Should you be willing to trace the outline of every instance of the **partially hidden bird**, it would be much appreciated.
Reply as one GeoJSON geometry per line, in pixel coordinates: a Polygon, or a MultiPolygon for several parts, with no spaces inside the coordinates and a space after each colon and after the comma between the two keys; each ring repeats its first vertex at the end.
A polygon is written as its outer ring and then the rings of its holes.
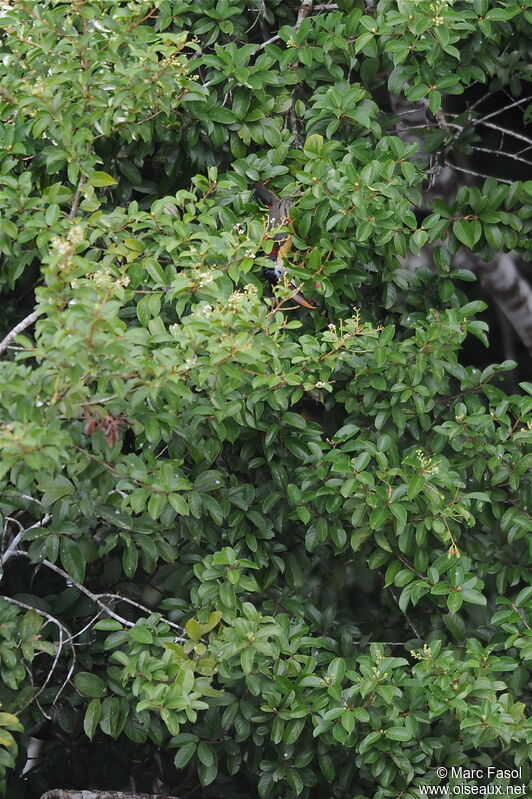
{"type": "MultiPolygon", "coordinates": [[[[286,275],[288,270],[284,263],[292,244],[292,237],[288,231],[279,231],[272,236],[274,243],[270,253],[264,255],[274,263],[271,267],[263,267],[263,276],[270,284],[274,286],[280,283],[286,275]]],[[[274,230],[287,225],[290,221],[289,211],[291,203],[290,197],[279,198],[261,184],[255,184],[254,188],[257,199],[269,208],[267,226],[268,230],[274,230]]],[[[312,301],[307,299],[291,279],[288,284],[289,288],[293,290],[292,299],[301,306],[310,309],[314,309],[318,306],[312,301]]]]}

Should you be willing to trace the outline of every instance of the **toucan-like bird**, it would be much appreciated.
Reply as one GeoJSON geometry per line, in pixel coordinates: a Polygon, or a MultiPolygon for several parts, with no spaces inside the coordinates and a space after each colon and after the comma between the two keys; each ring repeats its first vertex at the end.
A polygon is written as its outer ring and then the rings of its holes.
{"type": "MultiPolygon", "coordinates": [[[[273,235],[274,244],[270,253],[265,256],[273,262],[272,266],[263,268],[263,276],[272,285],[276,285],[283,280],[288,271],[284,263],[287,255],[291,248],[292,238],[289,232],[278,232],[273,235]]],[[[268,206],[269,211],[267,226],[269,230],[277,229],[290,223],[289,211],[291,202],[289,197],[279,198],[261,184],[255,184],[255,193],[258,200],[268,206]]],[[[316,309],[316,304],[306,298],[292,280],[288,285],[293,291],[292,299],[301,306],[310,309],[316,309]]]]}

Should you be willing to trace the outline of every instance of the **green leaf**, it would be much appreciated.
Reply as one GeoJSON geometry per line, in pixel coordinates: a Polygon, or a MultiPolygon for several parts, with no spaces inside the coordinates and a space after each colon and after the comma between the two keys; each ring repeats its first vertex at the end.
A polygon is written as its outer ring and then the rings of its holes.
{"type": "Polygon", "coordinates": [[[212,749],[207,743],[201,742],[198,746],[197,751],[198,760],[206,766],[211,767],[215,762],[215,757],[214,753],[212,749]]]}
{"type": "Polygon", "coordinates": [[[306,153],[319,155],[323,151],[324,141],[323,137],[319,134],[313,134],[306,138],[304,145],[304,152],[306,153]]]}
{"type": "Polygon", "coordinates": [[[61,537],[59,549],[62,564],[65,570],[79,583],[83,583],[85,575],[86,564],[83,552],[77,542],[67,537],[61,537]]]}
{"type": "Polygon", "coordinates": [[[101,717],[101,703],[98,698],[94,698],[89,703],[86,710],[83,723],[83,729],[90,741],[93,737],[101,717]]]}
{"type": "Polygon", "coordinates": [[[3,217],[0,220],[0,232],[5,234],[11,238],[16,239],[18,235],[18,231],[16,225],[10,220],[3,217]]]}
{"type": "Polygon", "coordinates": [[[148,628],[144,626],[137,625],[129,629],[128,634],[131,639],[139,643],[146,644],[151,644],[153,641],[153,636],[151,632],[148,628]]]}
{"type": "Polygon", "coordinates": [[[409,500],[414,499],[424,488],[425,483],[425,479],[422,475],[414,474],[409,477],[407,482],[408,488],[407,492],[407,496],[409,500]]]}
{"type": "MultiPolygon", "coordinates": [[[[88,672],[78,672],[74,677],[73,681],[78,691],[86,696],[98,698],[104,697],[107,692],[107,687],[104,681],[96,675],[88,672]]],[[[95,714],[98,711],[94,710],[95,714]]]]}
{"type": "Polygon", "coordinates": [[[198,774],[201,785],[205,787],[211,784],[215,779],[217,775],[218,771],[218,766],[217,762],[213,762],[213,764],[209,766],[204,765],[203,763],[199,762],[198,765],[198,774]]]}
{"type": "Polygon", "coordinates": [[[174,761],[175,766],[177,770],[184,768],[190,761],[196,752],[197,746],[197,742],[189,742],[180,747],[175,756],[174,761]]]}
{"type": "Polygon", "coordinates": [[[95,171],[89,176],[88,183],[95,187],[106,187],[118,184],[117,183],[117,180],[107,173],[100,171],[95,171]]]}
{"type": "Polygon", "coordinates": [[[185,631],[188,637],[193,640],[197,640],[201,638],[203,632],[202,625],[198,623],[196,619],[193,618],[188,620],[185,626],[185,631]]]}
{"type": "Polygon", "coordinates": [[[412,739],[412,735],[410,731],[404,727],[393,727],[385,730],[385,737],[391,740],[406,742],[412,739]]]}
{"type": "Polygon", "coordinates": [[[472,222],[460,219],[453,222],[453,233],[460,242],[470,249],[473,249],[476,239],[475,228],[472,222]]]}
{"type": "Polygon", "coordinates": [[[451,614],[456,614],[462,605],[464,600],[463,592],[456,591],[448,594],[447,599],[447,606],[451,614]]]}
{"type": "Polygon", "coordinates": [[[464,601],[470,604],[481,605],[486,605],[487,603],[486,597],[478,591],[473,589],[464,588],[462,591],[463,602],[464,601]]]}

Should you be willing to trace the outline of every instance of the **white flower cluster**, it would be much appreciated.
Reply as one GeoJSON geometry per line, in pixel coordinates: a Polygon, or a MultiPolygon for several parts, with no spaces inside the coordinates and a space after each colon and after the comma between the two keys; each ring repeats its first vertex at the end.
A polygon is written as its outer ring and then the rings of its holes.
{"type": "Polygon", "coordinates": [[[197,311],[197,314],[202,317],[206,318],[210,317],[213,311],[213,309],[211,305],[206,303],[201,303],[197,311]]]}
{"type": "Polygon", "coordinates": [[[66,238],[55,236],[51,239],[50,247],[52,254],[60,256],[60,260],[58,264],[58,268],[64,270],[70,267],[76,247],[84,238],[84,233],[83,228],[79,225],[74,225],[68,233],[66,238]]]}
{"type": "Polygon", "coordinates": [[[197,284],[200,289],[213,282],[214,278],[213,273],[209,271],[205,271],[200,273],[197,280],[197,284]]]}
{"type": "Polygon", "coordinates": [[[432,658],[433,654],[432,650],[431,650],[430,646],[425,643],[421,652],[414,650],[410,650],[410,653],[413,658],[417,660],[427,660],[432,658]]]}
{"type": "Polygon", "coordinates": [[[426,457],[421,449],[415,450],[421,467],[421,471],[426,474],[431,475],[438,473],[439,468],[438,464],[433,462],[432,458],[426,457]]]}
{"type": "Polygon", "coordinates": [[[244,304],[257,294],[257,288],[251,284],[247,284],[243,291],[235,291],[231,294],[227,303],[229,310],[236,312],[241,309],[244,304]]]}
{"type": "Polygon", "coordinates": [[[453,0],[436,0],[430,4],[431,11],[434,15],[433,22],[435,26],[439,26],[443,25],[445,21],[442,15],[443,10],[453,3],[453,0]]]}
{"type": "MultiPolygon", "coordinates": [[[[85,280],[90,281],[93,287],[101,291],[109,291],[127,287],[130,282],[130,278],[126,276],[116,279],[108,267],[96,272],[89,273],[85,276],[85,280]]],[[[83,284],[77,279],[71,280],[71,287],[76,288],[83,284]]]]}

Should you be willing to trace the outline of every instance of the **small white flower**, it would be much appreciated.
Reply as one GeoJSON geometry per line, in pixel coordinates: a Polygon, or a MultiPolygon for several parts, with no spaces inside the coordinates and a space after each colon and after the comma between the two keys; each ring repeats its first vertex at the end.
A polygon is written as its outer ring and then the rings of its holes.
{"type": "Polygon", "coordinates": [[[213,282],[213,278],[214,279],[212,274],[208,272],[204,272],[199,275],[198,281],[198,285],[199,287],[203,287],[213,282]]]}
{"type": "Polygon", "coordinates": [[[213,309],[211,305],[204,303],[206,304],[202,304],[198,310],[198,314],[204,317],[208,317],[212,314],[213,309]]]}

